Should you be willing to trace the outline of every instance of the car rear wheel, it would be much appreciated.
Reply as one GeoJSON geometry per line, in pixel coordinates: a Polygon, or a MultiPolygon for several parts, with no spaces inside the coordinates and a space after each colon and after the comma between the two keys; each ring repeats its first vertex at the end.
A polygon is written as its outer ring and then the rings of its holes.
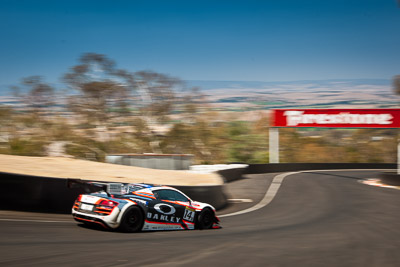
{"type": "Polygon", "coordinates": [[[122,218],[119,228],[120,231],[125,232],[136,232],[140,231],[143,225],[143,219],[144,217],[142,212],[140,208],[136,206],[132,206],[126,210],[122,218]]]}
{"type": "Polygon", "coordinates": [[[198,216],[197,224],[197,228],[200,229],[208,229],[212,228],[214,221],[214,215],[213,211],[207,208],[205,209],[203,209],[198,216]]]}

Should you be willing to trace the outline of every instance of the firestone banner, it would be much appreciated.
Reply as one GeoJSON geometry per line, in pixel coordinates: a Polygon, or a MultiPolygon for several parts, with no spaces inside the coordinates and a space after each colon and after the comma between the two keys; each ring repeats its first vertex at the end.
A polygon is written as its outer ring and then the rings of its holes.
{"type": "Polygon", "coordinates": [[[400,128],[400,109],[281,109],[277,110],[273,110],[271,127],[317,127],[340,128],[400,128]]]}

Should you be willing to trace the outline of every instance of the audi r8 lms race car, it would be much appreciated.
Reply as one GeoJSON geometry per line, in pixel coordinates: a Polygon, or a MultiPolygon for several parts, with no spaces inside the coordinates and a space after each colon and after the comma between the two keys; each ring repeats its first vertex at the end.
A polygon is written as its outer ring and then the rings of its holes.
{"type": "Polygon", "coordinates": [[[208,204],[194,201],[182,192],[172,187],[146,184],[99,183],[89,183],[79,182],[79,183],[98,187],[103,191],[80,195],[76,200],[72,209],[72,214],[75,220],[87,224],[99,224],[105,228],[118,230],[124,232],[164,230],[203,229],[219,228],[219,220],[215,214],[215,208],[208,204]]]}

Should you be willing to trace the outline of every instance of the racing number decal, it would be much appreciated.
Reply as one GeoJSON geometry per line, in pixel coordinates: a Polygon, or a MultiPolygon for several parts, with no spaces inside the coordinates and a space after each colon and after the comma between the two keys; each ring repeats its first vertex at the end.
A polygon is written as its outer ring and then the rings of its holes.
{"type": "Polygon", "coordinates": [[[186,207],[184,214],[183,219],[187,221],[193,222],[195,217],[195,210],[189,207],[186,207]]]}

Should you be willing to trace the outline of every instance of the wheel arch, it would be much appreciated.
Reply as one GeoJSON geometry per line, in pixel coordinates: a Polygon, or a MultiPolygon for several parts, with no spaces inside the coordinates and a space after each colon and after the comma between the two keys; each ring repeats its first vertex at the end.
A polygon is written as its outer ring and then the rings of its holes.
{"type": "Polygon", "coordinates": [[[202,225],[201,227],[202,222],[201,224],[200,220],[200,216],[203,211],[208,210],[210,211],[213,217],[212,219],[213,223],[217,223],[218,221],[215,210],[211,207],[213,206],[206,206],[201,209],[201,210],[196,212],[195,224],[195,228],[198,229],[204,229],[202,225]]]}
{"type": "Polygon", "coordinates": [[[144,221],[146,217],[145,216],[146,214],[144,209],[141,205],[133,203],[127,203],[121,210],[117,218],[117,222],[118,226],[116,227],[119,227],[121,223],[121,221],[124,215],[127,210],[134,206],[138,207],[142,213],[144,219],[144,221]]]}

